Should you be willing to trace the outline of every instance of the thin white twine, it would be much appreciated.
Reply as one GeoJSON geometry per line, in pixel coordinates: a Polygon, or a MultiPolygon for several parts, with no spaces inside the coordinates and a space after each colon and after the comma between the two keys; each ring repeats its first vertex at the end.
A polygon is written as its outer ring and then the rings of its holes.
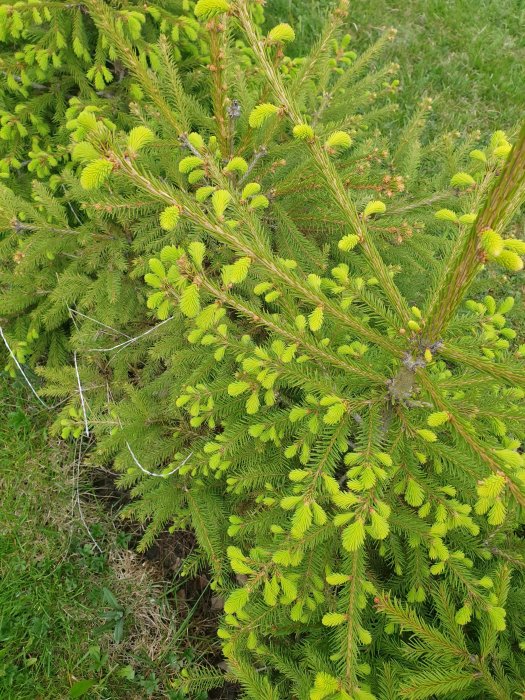
{"type": "MultiPolygon", "coordinates": [[[[143,467],[136,456],[128,442],[126,441],[127,448],[136,466],[144,473],[150,476],[160,478],[166,478],[177,472],[180,468],[186,464],[193,454],[193,451],[176,467],[168,473],[159,473],[153,472],[143,467]]],[[[4,334],[2,327],[0,325],[0,335],[9,353],[30,389],[41,405],[48,409],[53,407],[48,406],[40,397],[34,388],[11,348],[4,334]]],[[[73,356],[75,371],[83,416],[85,436],[90,437],[86,405],[79,372],[76,352],[75,351],[73,356]]],[[[111,348],[101,349],[93,349],[88,351],[108,352],[119,348],[123,348],[129,345],[152,332],[175,317],[172,316],[146,331],[140,335],[132,338],[111,348]]],[[[109,329],[117,332],[126,335],[79,312],[68,307],[68,310],[72,313],[83,316],[109,329]]],[[[88,527],[83,518],[80,503],[80,498],[77,490],[77,504],[81,518],[91,537],[92,537],[88,527]]],[[[79,471],[82,451],[80,446],[80,453],[78,463],[78,469],[79,471]]],[[[96,541],[92,538],[97,548],[101,551],[96,541]]],[[[122,425],[119,418],[119,423],[122,430],[122,425]]]]}
{"type": "Polygon", "coordinates": [[[83,414],[85,429],[85,433],[88,438],[89,436],[89,431],[87,415],[86,409],[86,405],[82,388],[78,366],[77,359],[77,354],[78,353],[74,352],[74,364],[77,381],[79,393],[80,394],[81,406],[83,414]]]}
{"type": "Polygon", "coordinates": [[[103,327],[129,339],[132,337],[123,332],[118,330],[113,327],[103,323],[94,318],[68,306],[68,311],[72,314],[77,315],[92,321],[98,325],[103,327]]]}
{"type": "MultiPolygon", "coordinates": [[[[128,442],[126,440],[126,445],[135,464],[142,472],[150,476],[161,478],[166,478],[178,471],[183,466],[184,466],[193,454],[193,451],[185,458],[183,462],[176,467],[171,471],[167,473],[158,473],[152,472],[143,467],[136,456],[128,442]]],[[[74,357],[75,368],[78,386],[81,400],[81,404],[84,418],[86,436],[89,436],[89,432],[87,416],[85,403],[78,368],[76,351],[74,357]]],[[[123,426],[119,418],[118,420],[121,430],[123,426]]]]}
{"type": "Polygon", "coordinates": [[[112,351],[124,348],[131,344],[148,335],[163,325],[174,319],[176,317],[172,316],[157,324],[141,334],[135,337],[129,339],[121,343],[109,348],[92,348],[85,351],[87,352],[112,352],[112,351]]]}
{"type": "Polygon", "coordinates": [[[15,355],[10,346],[4,334],[2,327],[0,325],[0,335],[10,355],[24,379],[27,384],[34,395],[40,403],[44,408],[48,409],[50,408],[40,397],[37,392],[34,388],[15,355]]]}
{"type": "Polygon", "coordinates": [[[82,445],[83,438],[81,436],[80,440],[76,443],[75,450],[74,490],[73,506],[76,504],[81,522],[94,545],[102,555],[103,551],[94,537],[84,515],[80,498],[80,470],[83,456],[82,445]]]}
{"type": "Polygon", "coordinates": [[[128,442],[126,440],[126,445],[133,460],[137,467],[143,472],[148,475],[155,477],[166,478],[171,475],[178,471],[181,467],[185,465],[193,454],[193,451],[176,467],[171,471],[165,474],[152,472],[148,470],[141,465],[128,442]]]}

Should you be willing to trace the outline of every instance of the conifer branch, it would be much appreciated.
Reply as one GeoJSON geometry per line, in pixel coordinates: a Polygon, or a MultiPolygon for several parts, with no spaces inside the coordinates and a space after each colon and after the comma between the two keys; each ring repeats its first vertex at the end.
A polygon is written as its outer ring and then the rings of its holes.
{"type": "Polygon", "coordinates": [[[9,354],[23,378],[26,383],[30,389],[32,393],[41,405],[46,409],[50,408],[40,397],[36,390],[33,386],[15,354],[9,344],[5,335],[2,327],[0,325],[0,337],[4,343],[9,354]]]}
{"type": "Polygon", "coordinates": [[[350,580],[348,586],[347,609],[347,615],[348,619],[345,640],[345,682],[346,689],[349,693],[353,693],[358,689],[357,668],[357,662],[359,651],[357,631],[360,622],[359,607],[357,603],[357,598],[362,589],[362,581],[364,574],[364,560],[363,551],[362,549],[350,555],[350,563],[349,572],[350,580]]]}
{"type": "MultiPolygon", "coordinates": [[[[284,363],[276,359],[272,358],[266,361],[266,366],[278,372],[282,378],[305,391],[317,393],[321,396],[338,394],[341,390],[335,377],[329,374],[323,376],[316,372],[307,374],[293,363],[284,363]]],[[[366,396],[344,400],[348,405],[348,411],[356,412],[371,406],[373,401],[366,396]]],[[[239,355],[246,352],[246,347],[241,343],[225,336],[225,338],[217,338],[217,343],[222,345],[239,355]]],[[[339,378],[347,381],[349,376],[358,376],[355,369],[360,373],[364,370],[354,363],[345,366],[339,365],[334,362],[334,366],[338,366],[343,373],[339,378]]],[[[369,381],[379,384],[383,383],[383,378],[379,374],[374,377],[372,373],[365,378],[369,381]]],[[[274,328],[279,327],[278,334],[282,335],[282,325],[272,322],[267,328],[272,332],[277,333],[274,328]]],[[[303,346],[305,350],[316,352],[320,349],[311,343],[303,346]]],[[[239,310],[244,315],[245,307],[241,304],[239,310]]],[[[327,353],[327,354],[336,361],[342,359],[327,353]]],[[[251,314],[252,310],[246,309],[246,314],[251,314]]],[[[287,339],[295,338],[295,335],[291,334],[287,339]]],[[[254,325],[258,322],[254,318],[254,325]]],[[[229,305],[225,299],[225,305],[229,305]]],[[[259,312],[253,312],[258,316],[259,312]]],[[[323,356],[324,360],[328,359],[323,356]]]]}
{"type": "MultiPolygon", "coordinates": [[[[380,282],[382,289],[403,323],[408,322],[410,315],[406,302],[402,297],[393,280],[391,273],[385,264],[366,229],[365,223],[359,216],[353,202],[349,197],[339,176],[328,155],[315,136],[307,141],[307,145],[320,175],[323,179],[333,199],[335,205],[341,210],[353,233],[357,234],[364,254],[373,272],[380,282]]],[[[269,58],[251,20],[246,0],[240,0],[237,4],[237,15],[241,25],[261,68],[264,72],[279,103],[293,125],[297,127],[305,123],[295,102],[269,58]]]]}
{"type": "Polygon", "coordinates": [[[441,696],[445,693],[450,697],[450,693],[456,693],[470,687],[474,682],[476,677],[474,671],[468,670],[461,667],[447,667],[443,669],[434,668],[434,669],[429,668],[421,672],[412,674],[412,678],[406,683],[399,688],[400,697],[412,700],[419,700],[441,696]]]}
{"type": "Polygon", "coordinates": [[[375,384],[383,385],[385,381],[384,376],[356,363],[343,358],[313,343],[282,324],[272,320],[271,316],[260,310],[253,310],[246,304],[232,294],[224,291],[200,273],[197,280],[199,285],[224,304],[237,311],[250,320],[256,325],[263,326],[277,335],[281,335],[291,343],[295,343],[306,351],[312,358],[369,381],[375,384]]]}
{"type": "Polygon", "coordinates": [[[403,628],[409,630],[417,635],[431,646],[435,651],[448,657],[468,662],[469,658],[469,652],[464,644],[460,645],[454,643],[450,640],[439,630],[429,625],[417,615],[417,613],[407,607],[403,607],[398,600],[392,598],[386,594],[382,594],[376,597],[375,602],[376,610],[387,614],[390,619],[403,628]]]}
{"type": "Polygon", "coordinates": [[[333,94],[346,88],[352,79],[359,75],[371,62],[381,54],[388,43],[393,41],[397,34],[397,30],[391,27],[385,30],[381,35],[369,48],[362,52],[348,69],[341,74],[334,87],[333,94]]]}
{"type": "Polygon", "coordinates": [[[509,367],[507,363],[497,363],[481,356],[478,357],[447,342],[438,350],[442,356],[460,365],[471,367],[476,370],[482,373],[504,381],[514,386],[525,386],[525,370],[509,367]]]}
{"type": "Polygon", "coordinates": [[[219,597],[227,596],[218,634],[229,669],[223,676],[205,660],[179,682],[185,693],[206,692],[225,680],[237,682],[248,700],[394,699],[483,694],[496,700],[519,694],[525,672],[514,605],[523,589],[519,517],[525,498],[522,342],[508,322],[514,299],[470,298],[465,315],[457,313],[470,279],[488,259],[517,271],[525,250],[523,240],[500,238],[525,191],[525,146],[512,148],[502,131],[495,132],[487,149],[470,151],[473,172],[456,172],[447,188],[448,169],[467,153],[475,141],[419,143],[428,102],[392,138],[378,131],[393,112],[391,68],[373,65],[394,32],[389,31],[358,57],[342,30],[348,0],[339,1],[309,55],[296,61],[284,55],[295,29],[282,22],[261,37],[262,0],[202,0],[162,6],[87,0],[82,12],[62,13],[58,2],[0,4],[0,63],[5,59],[0,165],[6,184],[0,187],[0,336],[9,339],[11,375],[32,366],[44,383],[35,394],[60,398],[51,432],[82,447],[83,431],[96,439],[98,454],[122,472],[119,483],[132,491],[125,514],[147,524],[139,548],[144,551],[166,527],[194,530],[195,546],[181,568],[188,577],[205,568],[219,597]],[[379,589],[376,604],[389,618],[383,627],[368,603],[379,589]],[[55,108],[45,97],[53,94],[66,119],[50,121],[55,108]],[[366,201],[378,193],[390,197],[386,219],[382,201],[366,201]],[[28,152],[37,139],[46,150],[28,152]],[[136,456],[147,455],[147,470],[136,456]]]}
{"type": "Polygon", "coordinates": [[[208,67],[211,74],[212,87],[211,92],[214,118],[217,124],[218,138],[219,145],[223,154],[230,154],[231,150],[230,140],[232,136],[226,112],[227,92],[225,64],[226,56],[227,30],[226,16],[222,19],[213,19],[208,24],[208,29],[210,40],[211,63],[208,67]]]}
{"type": "Polygon", "coordinates": [[[325,295],[308,287],[298,276],[285,269],[275,261],[275,257],[263,242],[260,233],[246,211],[239,206],[245,223],[251,224],[248,229],[257,239],[244,240],[240,234],[208,219],[188,195],[179,190],[175,193],[166,183],[161,183],[150,175],[143,174],[134,164],[115,153],[114,157],[118,159],[119,172],[129,177],[135,184],[158,200],[173,206],[183,207],[183,214],[218,240],[226,243],[238,252],[254,260],[269,273],[270,278],[281,281],[286,288],[295,292],[298,297],[315,305],[322,304],[325,312],[354,331],[359,336],[387,350],[397,357],[401,357],[403,353],[398,345],[341,309],[325,295]]]}
{"type": "Polygon", "coordinates": [[[477,666],[476,678],[481,677],[482,682],[485,687],[493,696],[497,700],[508,700],[508,689],[495,680],[490,671],[489,665],[486,659],[482,659],[477,666]]]}
{"type": "MultiPolygon", "coordinates": [[[[182,134],[181,126],[178,120],[173,114],[153,80],[143,68],[131,49],[115,28],[111,13],[108,9],[100,6],[100,0],[89,0],[95,19],[98,23],[101,31],[105,31],[111,38],[123,60],[136,74],[144,88],[162,114],[168,113],[173,116],[168,120],[178,133],[182,134]]],[[[348,199],[342,183],[327,155],[317,143],[315,150],[318,160],[318,164],[329,186],[334,185],[338,200],[346,213],[350,215],[357,226],[356,230],[364,229],[364,224],[359,218],[352,202],[348,199]],[[323,171],[323,163],[327,169],[323,171]]],[[[353,328],[359,334],[398,356],[402,355],[395,344],[379,334],[365,327],[325,298],[323,302],[325,309],[346,325],[353,328]]],[[[401,301],[391,275],[386,267],[373,243],[369,239],[365,245],[369,255],[373,259],[372,268],[382,285],[383,290],[389,295],[388,289],[401,301]]],[[[134,175],[137,184],[154,196],[159,195],[171,204],[179,204],[167,195],[166,187],[157,188],[129,164],[122,160],[120,164],[121,172],[134,175]]],[[[278,274],[282,281],[296,288],[298,292],[317,304],[319,299],[307,286],[298,286],[297,280],[290,275],[278,270],[273,264],[270,269],[272,274],[278,274]]],[[[225,184],[224,178],[210,161],[209,166],[221,185],[225,184]]],[[[265,61],[263,66],[268,65],[271,72],[276,72],[261,46],[258,47],[265,61]]],[[[244,210],[243,218],[251,224],[250,229],[254,234],[258,235],[249,215],[244,210]]],[[[279,75],[274,75],[286,99],[286,92],[279,75]]],[[[257,252],[244,249],[243,253],[258,257],[257,252]]],[[[228,236],[228,242],[233,244],[234,237],[228,236]]],[[[199,211],[200,224],[205,224],[199,211]]],[[[259,262],[264,265],[266,261],[259,257],[259,262]]],[[[297,124],[301,121],[296,112],[297,124]]],[[[402,302],[407,314],[406,304],[402,302]]],[[[248,27],[251,27],[248,15],[248,27]]],[[[236,194],[229,188],[232,195],[236,194]]]]}
{"type": "Polygon", "coordinates": [[[198,532],[204,548],[211,563],[214,573],[218,580],[221,580],[222,575],[224,558],[221,551],[217,551],[217,544],[214,540],[211,535],[213,528],[211,527],[212,523],[208,522],[205,516],[202,512],[198,502],[193,491],[189,489],[185,491],[185,497],[190,507],[193,518],[193,526],[198,532]]]}
{"type": "Polygon", "coordinates": [[[100,0],[85,0],[85,6],[90,10],[90,15],[100,32],[105,35],[118,52],[119,58],[123,63],[135,76],[142,88],[146,92],[157,108],[165,121],[178,134],[183,132],[184,128],[177,117],[167,104],[152,73],[140,62],[135,52],[116,25],[113,10],[105,3],[100,0]]]}
{"type": "MultiPolygon", "coordinates": [[[[442,276],[439,287],[433,294],[427,314],[426,336],[429,342],[433,342],[441,338],[482,265],[486,262],[487,256],[481,245],[483,233],[487,230],[499,231],[503,229],[525,199],[525,126],[524,124],[495,184],[490,191],[473,225],[458,240],[445,271],[442,276]]],[[[479,200],[483,197],[484,187],[480,186],[479,200]]]]}
{"type": "Polygon", "coordinates": [[[329,45],[347,17],[349,4],[348,0],[339,0],[337,6],[333,9],[327,22],[325,25],[321,36],[312,50],[306,58],[296,76],[294,77],[291,90],[292,94],[298,94],[304,85],[312,76],[322,58],[328,50],[329,45]]]}
{"type": "Polygon", "coordinates": [[[523,485],[518,476],[512,473],[511,469],[495,458],[486,447],[475,435],[468,424],[456,412],[453,405],[445,399],[423,370],[417,370],[416,374],[422,387],[432,399],[436,407],[441,411],[446,411],[450,417],[450,423],[458,435],[481,460],[488,467],[496,474],[504,473],[509,488],[517,503],[525,507],[525,493],[523,489],[523,485]]]}
{"type": "MultiPolygon", "coordinates": [[[[158,87],[117,30],[110,10],[100,4],[100,0],[89,0],[95,20],[101,31],[105,32],[114,43],[122,59],[130,69],[134,71],[141,84],[163,116],[171,115],[168,121],[179,135],[183,135],[180,123],[165,101],[158,87]]],[[[351,327],[362,336],[400,356],[401,352],[396,348],[395,344],[379,334],[367,328],[342,311],[325,297],[323,304],[327,310],[343,323],[351,327]]],[[[342,183],[323,149],[317,147],[316,152],[321,160],[318,163],[321,168],[324,161],[329,171],[324,173],[328,183],[337,181],[337,190],[340,201],[352,215],[359,226],[363,226],[352,203],[347,197],[342,183]]],[[[165,187],[157,188],[122,158],[119,163],[121,171],[134,176],[137,184],[154,196],[160,196],[171,204],[179,204],[169,196],[165,187]]],[[[395,288],[392,278],[374,245],[369,241],[366,245],[370,255],[374,258],[377,264],[373,268],[384,289],[395,288]]],[[[306,286],[299,287],[295,278],[278,270],[272,264],[270,272],[279,275],[283,282],[296,288],[298,292],[317,304],[320,299],[306,286]]],[[[213,163],[207,163],[213,174],[220,184],[226,186],[225,179],[213,163]]],[[[250,216],[244,211],[243,216],[250,224],[251,231],[258,236],[250,216]]],[[[244,250],[244,252],[257,258],[257,252],[244,250]]],[[[227,241],[231,244],[235,239],[229,235],[227,241]]],[[[280,76],[275,75],[284,91],[280,76]]],[[[274,71],[273,65],[269,61],[270,71],[274,71]]],[[[263,57],[267,60],[266,53],[261,49],[263,57]]],[[[203,226],[202,216],[199,211],[200,222],[203,226]]],[[[263,258],[259,258],[262,265],[266,262],[263,258]]],[[[229,188],[233,196],[237,194],[229,188]]]]}

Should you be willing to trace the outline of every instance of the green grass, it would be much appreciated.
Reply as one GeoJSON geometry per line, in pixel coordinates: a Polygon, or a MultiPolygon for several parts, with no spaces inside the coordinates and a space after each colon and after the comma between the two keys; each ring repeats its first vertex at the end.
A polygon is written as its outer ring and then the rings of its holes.
{"type": "MultiPolygon", "coordinates": [[[[400,63],[402,117],[410,113],[424,94],[434,98],[434,112],[430,126],[431,131],[479,129],[485,134],[499,128],[511,128],[524,116],[523,109],[525,49],[525,4],[520,0],[351,0],[348,28],[358,49],[363,49],[380,34],[381,28],[392,26],[398,30],[396,41],[389,47],[386,58],[400,63]]],[[[327,0],[269,0],[267,14],[270,21],[289,21],[299,33],[296,49],[299,53],[315,38],[326,14],[327,0]]]]}
{"type": "Polygon", "coordinates": [[[45,429],[46,417],[26,408],[13,386],[0,376],[0,445],[4,446],[0,452],[0,696],[4,700],[57,700],[74,697],[117,699],[180,698],[170,686],[180,667],[191,658],[183,609],[179,615],[166,598],[177,595],[172,586],[156,579],[129,546],[129,536],[117,531],[111,518],[80,484],[83,514],[103,552],[98,551],[81,522],[78,509],[73,502],[76,496],[74,451],[49,440],[45,429]],[[85,694],[75,696],[73,688],[80,692],[85,685],[85,694]]]}

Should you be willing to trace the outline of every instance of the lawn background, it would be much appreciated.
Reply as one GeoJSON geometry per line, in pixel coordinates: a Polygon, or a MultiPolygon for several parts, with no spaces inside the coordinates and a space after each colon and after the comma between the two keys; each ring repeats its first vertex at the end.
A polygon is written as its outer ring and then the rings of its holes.
{"type": "MultiPolygon", "coordinates": [[[[401,94],[401,118],[410,114],[422,96],[434,97],[434,112],[430,122],[430,131],[479,129],[485,134],[496,129],[510,129],[525,117],[525,4],[522,0],[351,0],[348,19],[350,32],[354,38],[353,47],[359,51],[367,47],[380,33],[382,29],[392,26],[398,30],[398,35],[387,51],[386,59],[400,63],[401,94]]],[[[269,0],[267,13],[274,21],[288,21],[296,30],[298,37],[294,49],[298,55],[318,34],[329,5],[325,0],[269,0]]]]}

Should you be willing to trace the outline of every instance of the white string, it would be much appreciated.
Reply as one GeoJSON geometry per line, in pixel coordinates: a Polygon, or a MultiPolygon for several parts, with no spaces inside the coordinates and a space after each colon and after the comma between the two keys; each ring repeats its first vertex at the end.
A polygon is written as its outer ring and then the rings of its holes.
{"type": "Polygon", "coordinates": [[[114,346],[109,348],[92,348],[85,351],[88,352],[110,352],[118,349],[123,348],[128,346],[151,333],[166,323],[167,323],[175,318],[173,315],[152,327],[143,333],[139,335],[114,346]]]}
{"type": "Polygon", "coordinates": [[[88,438],[89,436],[89,431],[88,422],[85,403],[84,396],[82,389],[77,360],[77,354],[78,353],[74,352],[74,362],[75,370],[77,381],[80,397],[85,427],[85,433],[88,438]]]}
{"type": "Polygon", "coordinates": [[[132,337],[123,332],[99,321],[94,318],[87,315],[77,310],[73,309],[68,306],[68,311],[73,314],[75,314],[92,321],[97,324],[105,328],[125,337],[130,339],[132,337]]]}
{"type": "Polygon", "coordinates": [[[155,477],[166,478],[171,475],[178,471],[182,466],[184,466],[193,454],[193,450],[176,468],[169,472],[164,474],[152,472],[146,469],[141,465],[128,442],[126,440],[126,445],[134,462],[139,469],[146,474],[155,477]]]}
{"type": "MultiPolygon", "coordinates": [[[[74,208],[69,200],[66,200],[68,206],[75,218],[78,224],[81,225],[84,223],[79,217],[74,208]]],[[[67,192],[65,184],[62,184],[62,188],[65,196],[67,192]]]]}
{"type": "MultiPolygon", "coordinates": [[[[152,472],[143,467],[133,451],[129,443],[126,440],[126,446],[136,466],[144,473],[150,476],[161,478],[166,478],[179,470],[183,466],[184,466],[193,454],[193,450],[184,460],[184,461],[168,473],[164,474],[152,472]]],[[[110,388],[108,383],[106,382],[108,402],[112,401],[113,399],[110,388]]],[[[116,418],[118,422],[120,429],[123,430],[122,422],[117,414],[116,418]]]]}
{"type": "MultiPolygon", "coordinates": [[[[136,456],[128,442],[126,441],[127,448],[136,466],[144,473],[150,476],[161,478],[166,478],[177,472],[180,468],[186,464],[193,454],[193,451],[176,467],[168,473],[160,473],[152,472],[143,467],[136,456]]],[[[40,397],[35,390],[9,345],[0,325],[0,335],[17,367],[21,373],[32,392],[37,399],[46,409],[50,408],[40,397]]],[[[86,437],[90,436],[87,415],[86,406],[80,378],[77,360],[77,353],[74,351],[74,365],[84,421],[86,437]]],[[[122,348],[140,339],[175,317],[171,316],[142,334],[125,342],[111,348],[105,349],[92,349],[95,351],[110,351],[118,348],[122,348]]],[[[97,548],[101,551],[97,542],[93,539],[82,514],[80,502],[80,497],[77,490],[77,504],[81,518],[92,539],[97,548]]],[[[68,309],[73,313],[84,315],[71,309],[68,309]]],[[[80,449],[79,463],[82,455],[80,449]]],[[[122,425],[119,419],[119,423],[122,429],[122,425]]],[[[77,467],[79,472],[80,466],[77,467]]]]}
{"type": "Polygon", "coordinates": [[[80,468],[83,455],[82,448],[82,442],[83,438],[81,437],[75,448],[75,466],[76,468],[74,474],[74,492],[75,496],[74,501],[76,503],[78,510],[80,519],[90,538],[94,545],[102,555],[103,552],[100,546],[94,537],[85,519],[81,504],[80,495],[80,468]],[[77,456],[77,449],[78,451],[78,459],[77,456]]]}
{"type": "MultiPolygon", "coordinates": [[[[83,456],[82,449],[82,439],[75,446],[74,492],[73,500],[76,504],[78,509],[80,519],[91,540],[100,553],[103,553],[101,548],[93,536],[84,516],[81,504],[80,497],[79,481],[80,473],[80,464],[83,456]]],[[[17,367],[34,395],[41,404],[47,409],[56,407],[50,407],[41,399],[32,385],[19,362],[13,352],[4,334],[2,327],[0,325],[0,335],[17,367]]],[[[76,358],[76,352],[74,358],[77,377],[86,427],[86,435],[89,435],[85,407],[76,358]]]]}
{"type": "Polygon", "coordinates": [[[15,355],[10,346],[4,334],[2,327],[0,325],[0,335],[4,343],[7,348],[9,353],[30,389],[41,405],[48,409],[50,408],[40,397],[34,388],[15,355]]]}

